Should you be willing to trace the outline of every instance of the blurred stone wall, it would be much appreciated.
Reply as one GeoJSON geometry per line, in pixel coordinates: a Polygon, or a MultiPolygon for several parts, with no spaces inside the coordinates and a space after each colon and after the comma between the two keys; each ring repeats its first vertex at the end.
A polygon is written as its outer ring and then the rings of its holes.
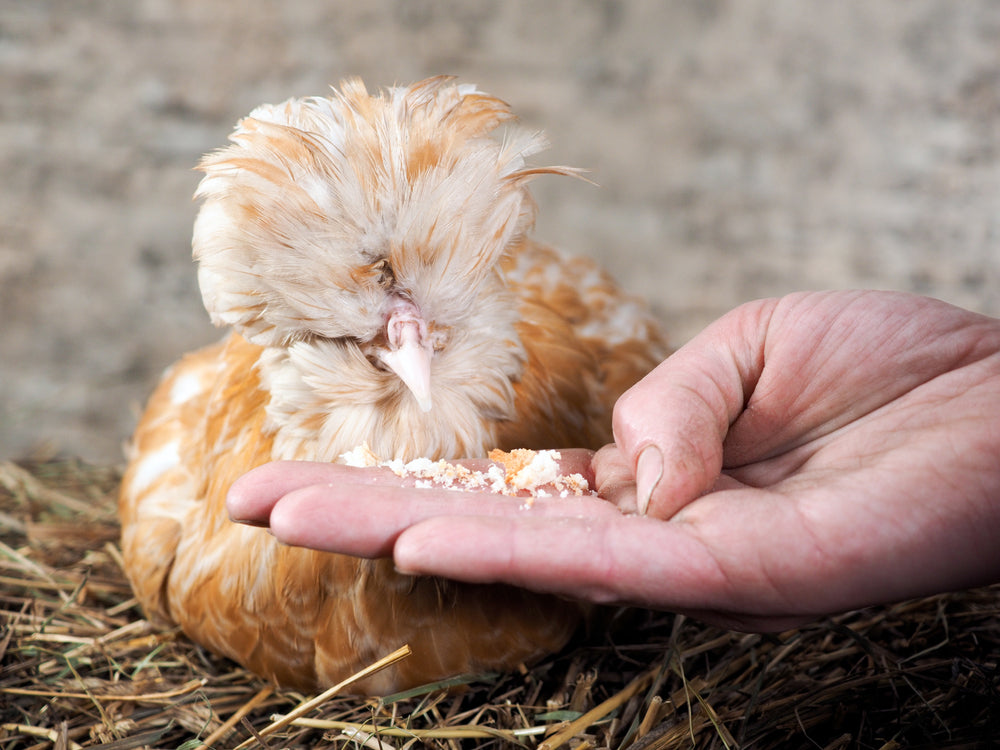
{"type": "Polygon", "coordinates": [[[0,0],[0,459],[51,449],[100,461],[118,461],[139,407],[164,367],[184,351],[218,337],[201,308],[189,249],[199,155],[223,144],[235,121],[258,103],[327,92],[327,85],[360,74],[371,88],[449,72],[511,102],[529,127],[547,130],[553,147],[540,161],[586,167],[600,187],[554,177],[536,181],[542,239],[600,258],[627,287],[650,298],[679,344],[722,312],[748,299],[806,288],[874,287],[913,290],[992,314],[1000,313],[997,255],[1000,232],[1000,4],[982,1],[689,0],[681,2],[598,0],[354,0],[350,2],[225,0],[0,0]]]}

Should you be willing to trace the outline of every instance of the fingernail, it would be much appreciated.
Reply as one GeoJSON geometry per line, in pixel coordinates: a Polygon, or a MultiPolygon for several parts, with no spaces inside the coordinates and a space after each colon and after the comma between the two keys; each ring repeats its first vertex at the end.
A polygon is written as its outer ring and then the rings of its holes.
{"type": "Polygon", "coordinates": [[[663,460],[662,453],[656,445],[650,444],[643,448],[637,460],[636,474],[637,507],[639,515],[645,515],[647,511],[652,494],[663,475],[663,460]]]}
{"type": "Polygon", "coordinates": [[[230,521],[239,524],[251,527],[262,528],[269,528],[269,523],[265,521],[261,521],[253,519],[243,519],[230,516],[230,521]]]}

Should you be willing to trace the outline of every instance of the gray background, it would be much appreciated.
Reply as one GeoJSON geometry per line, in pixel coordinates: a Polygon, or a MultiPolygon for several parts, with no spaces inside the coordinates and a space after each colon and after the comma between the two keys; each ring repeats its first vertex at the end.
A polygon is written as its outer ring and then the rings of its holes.
{"type": "Polygon", "coordinates": [[[46,449],[117,463],[138,409],[161,371],[183,351],[218,338],[201,307],[189,252],[196,162],[201,153],[222,145],[236,120],[260,102],[320,93],[346,75],[361,75],[370,88],[451,72],[510,102],[528,126],[546,130],[553,145],[538,161],[587,167],[600,188],[552,176],[536,182],[541,239],[602,259],[627,287],[651,299],[678,345],[720,313],[746,300],[806,288],[878,287],[918,291],[991,314],[1000,313],[996,257],[1000,232],[1000,5],[994,2],[773,0],[661,2],[358,0],[353,2],[180,0],[0,0],[0,459],[46,449]]]}

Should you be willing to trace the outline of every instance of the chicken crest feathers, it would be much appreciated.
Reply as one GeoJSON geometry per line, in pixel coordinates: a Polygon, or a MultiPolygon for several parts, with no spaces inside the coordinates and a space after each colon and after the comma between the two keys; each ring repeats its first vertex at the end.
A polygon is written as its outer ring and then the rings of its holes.
{"type": "Polygon", "coordinates": [[[437,317],[460,314],[488,280],[506,249],[532,227],[536,210],[525,183],[537,174],[578,174],[566,167],[527,167],[524,160],[547,146],[543,135],[512,127],[500,138],[491,136],[498,127],[515,119],[507,103],[443,76],[370,96],[359,79],[347,79],[333,96],[291,99],[279,105],[262,105],[241,121],[230,138],[233,144],[205,157],[199,167],[205,174],[195,195],[204,202],[196,222],[193,245],[204,302],[216,326],[232,326],[254,344],[282,345],[314,333],[331,338],[378,328],[384,269],[391,267],[394,283],[422,298],[435,300],[437,317]],[[328,310],[350,311],[352,318],[331,319],[328,310]]]}

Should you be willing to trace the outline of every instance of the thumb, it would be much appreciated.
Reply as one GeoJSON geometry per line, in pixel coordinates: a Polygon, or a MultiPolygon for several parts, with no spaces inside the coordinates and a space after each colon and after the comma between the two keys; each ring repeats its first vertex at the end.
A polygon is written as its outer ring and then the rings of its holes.
{"type": "Polygon", "coordinates": [[[731,424],[742,411],[763,367],[765,332],[776,300],[763,300],[741,306],[716,321],[668,358],[622,396],[616,404],[613,417],[615,441],[635,475],[638,512],[660,518],[670,518],[690,502],[710,490],[719,478],[723,463],[723,443],[731,424]]]}

